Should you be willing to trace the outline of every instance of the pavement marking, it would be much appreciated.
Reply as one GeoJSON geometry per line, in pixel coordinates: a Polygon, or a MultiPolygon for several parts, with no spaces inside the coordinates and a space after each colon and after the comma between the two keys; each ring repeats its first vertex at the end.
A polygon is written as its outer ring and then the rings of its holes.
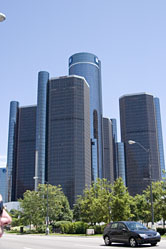
{"type": "Polygon", "coordinates": [[[33,249],[31,248],[23,247],[25,248],[23,249],[33,249]]]}

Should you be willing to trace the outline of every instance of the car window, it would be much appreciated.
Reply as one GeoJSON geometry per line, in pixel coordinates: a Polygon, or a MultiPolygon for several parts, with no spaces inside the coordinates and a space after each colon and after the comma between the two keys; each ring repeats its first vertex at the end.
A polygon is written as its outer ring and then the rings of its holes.
{"type": "Polygon", "coordinates": [[[121,223],[119,223],[118,228],[119,230],[126,229],[126,228],[125,224],[121,223]]]}
{"type": "Polygon", "coordinates": [[[111,225],[111,229],[117,229],[118,227],[118,223],[114,223],[111,225]]]}
{"type": "Polygon", "coordinates": [[[131,230],[146,230],[147,228],[140,223],[138,222],[134,222],[130,223],[127,223],[128,228],[131,230]]]}

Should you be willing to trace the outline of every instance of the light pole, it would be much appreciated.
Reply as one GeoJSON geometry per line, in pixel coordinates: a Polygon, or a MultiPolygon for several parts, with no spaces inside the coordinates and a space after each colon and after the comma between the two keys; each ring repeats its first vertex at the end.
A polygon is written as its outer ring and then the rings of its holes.
{"type": "MultiPolygon", "coordinates": [[[[49,217],[48,214],[49,216],[49,212],[48,197],[48,183],[49,185],[48,181],[44,181],[47,185],[47,205],[46,220],[46,235],[49,235],[49,217]]],[[[35,181],[36,183],[36,180],[40,177],[34,176],[33,178],[35,181]]],[[[34,190],[37,191],[37,188],[34,190]]]]}
{"type": "Polygon", "coordinates": [[[151,210],[152,226],[153,229],[154,225],[154,213],[153,200],[152,185],[152,168],[150,158],[150,147],[149,149],[145,148],[142,144],[136,141],[130,140],[128,142],[130,145],[137,144],[147,153],[148,153],[148,160],[149,166],[148,164],[149,170],[149,178],[144,180],[149,180],[150,182],[150,195],[151,206],[151,210]]]}
{"type": "Polygon", "coordinates": [[[2,13],[0,13],[0,22],[3,22],[6,18],[6,16],[2,13]]]}

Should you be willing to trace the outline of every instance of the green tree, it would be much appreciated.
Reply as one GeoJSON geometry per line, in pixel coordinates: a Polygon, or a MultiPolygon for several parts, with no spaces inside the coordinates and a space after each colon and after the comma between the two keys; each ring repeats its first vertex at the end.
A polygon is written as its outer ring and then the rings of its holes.
{"type": "MultiPolygon", "coordinates": [[[[29,190],[24,193],[23,199],[19,200],[21,208],[21,218],[24,225],[31,225],[33,224],[36,228],[37,229],[39,225],[41,225],[45,224],[47,213],[47,185],[41,183],[38,187],[38,191],[29,191],[29,190]]],[[[70,209],[69,203],[60,186],[56,186],[48,185],[48,214],[50,223],[61,220],[72,220],[72,212],[70,209]]]]}
{"type": "Polygon", "coordinates": [[[110,208],[111,184],[105,179],[97,179],[97,181],[93,183],[90,187],[85,188],[83,196],[79,196],[79,197],[75,206],[74,207],[74,218],[77,220],[81,220],[85,222],[89,222],[92,224],[103,222],[101,221],[108,222],[110,221],[110,208]]]}
{"type": "Polygon", "coordinates": [[[111,211],[111,218],[113,221],[124,220],[128,220],[132,219],[133,215],[131,212],[131,208],[130,206],[133,199],[131,197],[127,189],[124,185],[122,178],[118,178],[114,183],[113,187],[112,185],[111,199],[110,203],[111,211]]]}

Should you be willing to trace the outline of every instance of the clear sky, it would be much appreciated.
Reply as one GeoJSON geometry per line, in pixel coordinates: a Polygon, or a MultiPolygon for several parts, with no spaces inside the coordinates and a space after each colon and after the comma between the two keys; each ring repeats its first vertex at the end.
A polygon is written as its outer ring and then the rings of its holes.
{"type": "Polygon", "coordinates": [[[0,156],[1,166],[6,163],[9,114],[9,105],[11,100],[19,101],[20,106],[32,105],[37,103],[37,82],[38,72],[42,70],[48,71],[51,77],[56,77],[68,74],[68,58],[73,54],[77,52],[90,52],[96,54],[101,61],[102,65],[103,112],[105,117],[116,118],[119,126],[119,97],[125,94],[147,92],[159,97],[160,101],[163,135],[165,150],[166,152],[166,117],[165,113],[166,101],[166,0],[0,0],[0,11],[6,15],[6,21],[0,23],[0,156]]]}

